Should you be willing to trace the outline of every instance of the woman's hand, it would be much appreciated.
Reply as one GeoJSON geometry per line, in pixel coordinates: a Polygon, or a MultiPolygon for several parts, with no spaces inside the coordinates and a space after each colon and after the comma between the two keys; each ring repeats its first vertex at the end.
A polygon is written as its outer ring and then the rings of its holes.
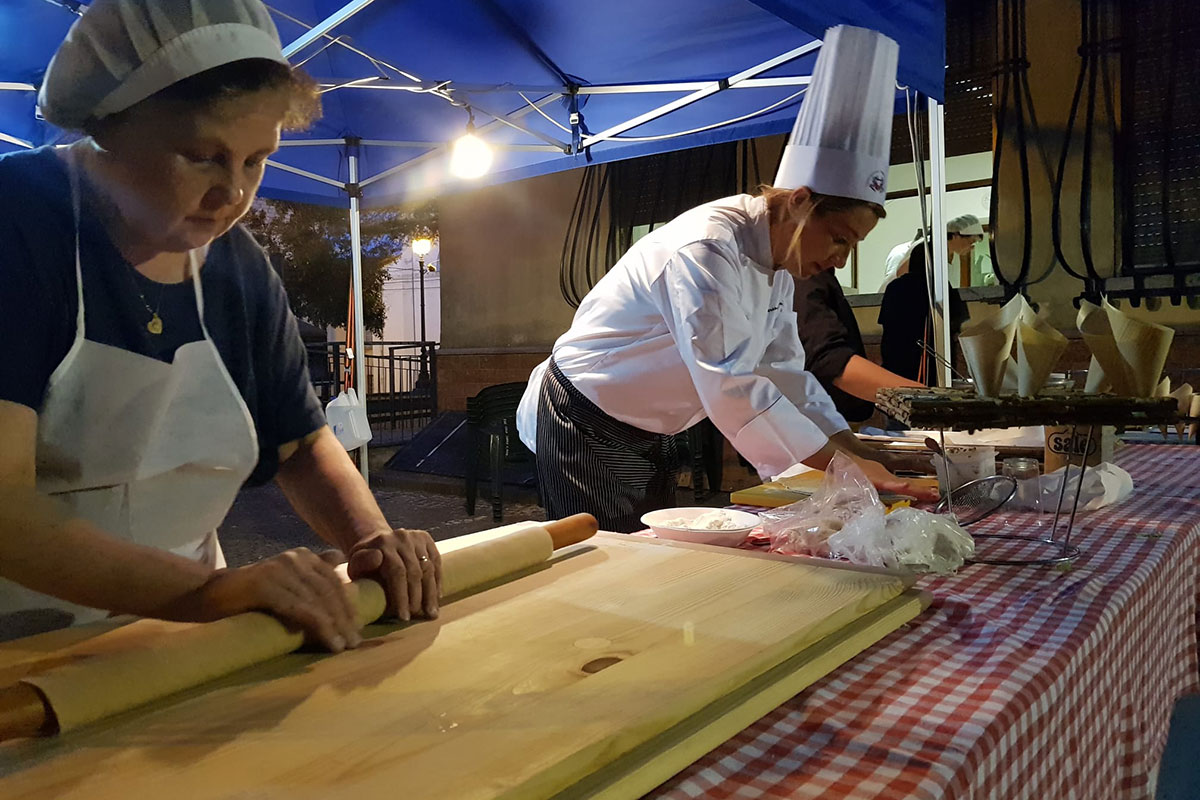
{"type": "Polygon", "coordinates": [[[341,560],[341,554],[335,551],[319,556],[306,548],[296,548],[248,566],[216,570],[200,587],[175,601],[162,615],[171,619],[203,622],[210,621],[249,611],[267,612],[304,630],[308,636],[333,652],[355,647],[361,642],[350,588],[335,571],[334,564],[341,560]]]}
{"type": "Polygon", "coordinates": [[[910,472],[926,475],[934,474],[933,464],[930,453],[922,451],[916,452],[894,452],[880,451],[880,458],[878,459],[883,466],[893,473],[901,471],[910,472]]]}
{"type": "Polygon", "coordinates": [[[431,536],[426,531],[401,529],[377,533],[360,541],[352,547],[349,553],[348,575],[352,580],[368,577],[378,580],[384,588],[388,601],[388,611],[403,620],[409,620],[414,613],[433,619],[438,615],[442,573],[441,557],[431,536]]]}
{"type": "Polygon", "coordinates": [[[891,472],[880,462],[851,455],[856,464],[860,467],[867,477],[879,491],[907,495],[922,501],[936,501],[939,497],[936,489],[927,485],[896,476],[891,472]]]}

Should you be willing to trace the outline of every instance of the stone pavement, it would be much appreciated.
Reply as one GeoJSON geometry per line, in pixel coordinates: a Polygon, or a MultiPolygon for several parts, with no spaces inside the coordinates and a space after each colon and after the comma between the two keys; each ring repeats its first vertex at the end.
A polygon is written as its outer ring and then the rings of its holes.
{"type": "MultiPolygon", "coordinates": [[[[393,471],[383,466],[394,449],[378,448],[371,452],[370,484],[386,518],[396,526],[428,530],[436,541],[516,522],[545,519],[545,511],[537,505],[534,493],[505,486],[502,523],[493,522],[487,486],[481,484],[474,517],[466,513],[463,481],[393,471]]],[[[295,547],[305,546],[315,550],[329,549],[295,513],[281,491],[273,483],[262,487],[243,489],[219,530],[220,540],[229,566],[241,566],[295,547]]],[[[728,494],[716,494],[695,502],[690,489],[680,489],[678,499],[679,505],[702,505],[720,507],[728,503],[728,494]]]]}
{"type": "MultiPolygon", "coordinates": [[[[430,491],[413,488],[413,482],[378,471],[372,474],[371,483],[374,494],[388,520],[397,526],[427,530],[439,540],[515,522],[546,519],[544,512],[531,497],[505,496],[503,523],[493,523],[490,504],[486,497],[480,497],[473,517],[466,514],[463,491],[455,490],[430,491]]],[[[273,483],[262,487],[242,490],[219,532],[221,543],[230,566],[244,565],[290,548],[303,546],[315,549],[328,548],[295,513],[281,491],[273,483]]]]}

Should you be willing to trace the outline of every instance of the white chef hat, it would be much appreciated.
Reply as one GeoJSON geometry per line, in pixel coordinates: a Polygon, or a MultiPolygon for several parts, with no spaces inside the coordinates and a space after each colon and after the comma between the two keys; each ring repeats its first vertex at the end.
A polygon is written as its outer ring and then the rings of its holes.
{"type": "Polygon", "coordinates": [[[46,119],[62,128],[79,129],[90,119],[99,119],[124,110],[179,81],[215,67],[245,59],[270,59],[287,65],[276,28],[261,0],[94,0],[73,25],[49,64],[38,98],[39,109],[46,119]]]}
{"type": "Polygon", "coordinates": [[[891,39],[876,31],[850,26],[838,26],[828,30],[818,56],[811,81],[783,156],[774,185],[780,188],[794,189],[804,185],[821,194],[853,198],[883,204],[890,156],[899,46],[891,39]]]}
{"type": "Polygon", "coordinates": [[[985,232],[980,221],[975,215],[969,214],[965,214],[950,220],[947,224],[947,232],[953,234],[957,234],[965,236],[984,236],[985,232]]]}

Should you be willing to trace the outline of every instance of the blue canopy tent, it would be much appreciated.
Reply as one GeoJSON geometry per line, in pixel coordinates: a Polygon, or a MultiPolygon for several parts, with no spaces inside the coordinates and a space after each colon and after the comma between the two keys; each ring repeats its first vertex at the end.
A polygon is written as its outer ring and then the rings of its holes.
{"type": "MultiPolygon", "coordinates": [[[[791,128],[826,27],[847,23],[880,30],[900,43],[899,83],[929,97],[934,230],[942,229],[941,116],[945,69],[944,0],[613,0],[590,4],[519,0],[268,0],[288,56],[322,83],[324,116],[309,132],[287,135],[262,184],[262,196],[312,203],[350,205],[352,230],[357,240],[360,204],[388,204],[596,163],[782,132],[791,128]],[[466,131],[470,119],[497,155],[489,174],[470,183],[451,177],[447,168],[451,143],[466,131]]],[[[0,151],[57,142],[62,134],[35,116],[36,87],[54,50],[85,3],[74,0],[4,0],[0,18],[0,151]]],[[[360,268],[356,254],[354,276],[357,341],[362,341],[360,268]]]]}

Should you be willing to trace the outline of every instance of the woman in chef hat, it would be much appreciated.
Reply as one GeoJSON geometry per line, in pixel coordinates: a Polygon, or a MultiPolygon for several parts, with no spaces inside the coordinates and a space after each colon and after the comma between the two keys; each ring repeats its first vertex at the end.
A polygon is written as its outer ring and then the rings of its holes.
{"type": "Polygon", "coordinates": [[[550,359],[535,369],[517,415],[522,440],[536,452],[542,496],[551,518],[582,511],[596,514],[605,530],[637,531],[643,512],[673,505],[678,466],[672,437],[707,416],[765,478],[799,463],[822,469],[839,450],[852,456],[879,488],[922,496],[928,493],[891,474],[877,453],[858,442],[815,377],[806,371],[793,308],[793,282],[841,264],[855,244],[867,236],[883,214],[899,46],[878,32],[843,26],[828,31],[804,102],[773,186],[758,196],[741,195],[698,206],[639,240],[582,301],[570,329],[556,342],[550,359]]]}
{"type": "Polygon", "coordinates": [[[276,479],[298,513],[327,541],[348,553],[351,576],[371,575],[386,585],[391,609],[400,616],[436,614],[440,561],[428,533],[392,528],[327,425],[308,378],[305,353],[282,286],[261,249],[237,222],[250,206],[283,128],[305,125],[317,112],[315,85],[288,64],[269,13],[259,0],[94,0],[54,55],[38,97],[44,118],[83,137],[70,147],[37,149],[0,158],[0,338],[29,343],[0,370],[0,639],[115,612],[182,620],[208,620],[255,609],[272,612],[336,651],[359,643],[349,591],[328,561],[302,548],[241,568],[226,568],[215,532],[244,482],[276,479]]]}

